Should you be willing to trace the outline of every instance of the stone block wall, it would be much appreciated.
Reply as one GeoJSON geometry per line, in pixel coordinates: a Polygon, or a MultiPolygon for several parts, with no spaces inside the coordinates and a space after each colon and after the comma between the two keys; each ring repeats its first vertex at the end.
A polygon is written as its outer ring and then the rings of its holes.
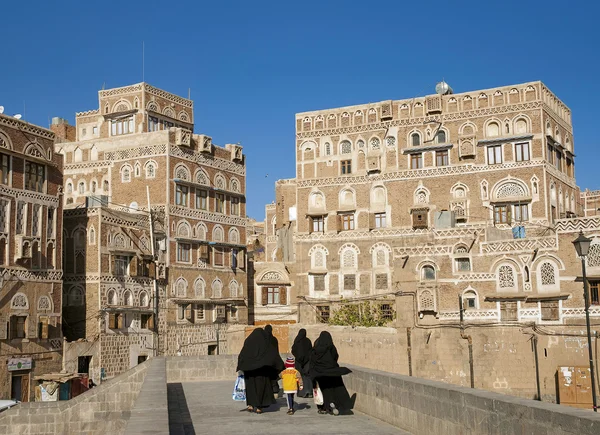
{"type": "Polygon", "coordinates": [[[94,434],[103,435],[109,433],[119,434],[123,432],[146,376],[148,368],[155,361],[148,361],[92,389],[69,401],[23,403],[0,414],[0,433],[9,435],[26,433],[37,434],[94,434]]]}
{"type": "Polygon", "coordinates": [[[570,434],[589,435],[600,433],[600,416],[590,411],[570,408],[557,405],[503,395],[485,391],[454,386],[444,383],[356,367],[350,367],[354,371],[344,379],[349,392],[356,395],[355,409],[414,434],[445,435],[514,434],[565,435],[570,434]]]}
{"type": "Polygon", "coordinates": [[[203,356],[179,357],[168,357],[166,363],[167,379],[167,383],[206,381],[227,380],[231,380],[233,389],[233,383],[236,377],[237,355],[223,355],[215,356],[201,355],[203,356]]]}

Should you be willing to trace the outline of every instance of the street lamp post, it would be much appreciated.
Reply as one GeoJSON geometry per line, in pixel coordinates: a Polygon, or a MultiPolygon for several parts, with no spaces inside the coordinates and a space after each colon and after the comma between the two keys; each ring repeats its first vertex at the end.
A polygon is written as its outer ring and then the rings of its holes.
{"type": "Polygon", "coordinates": [[[582,274],[584,289],[584,297],[588,345],[589,359],[589,363],[591,375],[593,409],[597,413],[596,387],[594,366],[591,339],[591,333],[589,311],[590,303],[588,285],[586,274],[586,266],[585,259],[588,254],[591,241],[591,239],[585,237],[581,230],[576,240],[573,241],[577,254],[580,257],[582,266],[582,274]]]}

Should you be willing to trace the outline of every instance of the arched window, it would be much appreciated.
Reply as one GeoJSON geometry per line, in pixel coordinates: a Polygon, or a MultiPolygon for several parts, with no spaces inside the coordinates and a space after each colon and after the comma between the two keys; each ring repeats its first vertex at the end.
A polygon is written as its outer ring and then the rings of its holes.
{"type": "Polygon", "coordinates": [[[66,186],[66,193],[68,194],[72,194],[73,190],[73,184],[70,182],[68,182],[66,186]]]}
{"type": "Polygon", "coordinates": [[[345,189],[340,192],[340,205],[346,207],[351,207],[355,205],[355,199],[354,192],[349,189],[345,189]]]}
{"type": "Polygon", "coordinates": [[[478,300],[477,293],[473,290],[467,290],[462,294],[463,309],[467,310],[468,309],[477,309],[479,308],[478,304],[478,300]]]}
{"type": "Polygon", "coordinates": [[[506,264],[499,266],[497,273],[497,280],[498,290],[503,291],[516,289],[516,282],[515,271],[513,266],[506,264]]]}
{"type": "Polygon", "coordinates": [[[340,143],[340,153],[343,154],[350,154],[352,151],[352,147],[350,142],[346,140],[345,140],[340,143]]]}
{"type": "Polygon", "coordinates": [[[519,134],[526,133],[528,129],[526,120],[522,118],[519,118],[515,123],[515,133],[519,134]]]}
{"type": "Polygon", "coordinates": [[[588,267],[596,267],[600,266],[600,243],[596,243],[592,242],[590,246],[588,254],[586,258],[586,263],[588,267]]]}
{"type": "Polygon", "coordinates": [[[183,278],[179,278],[175,284],[175,293],[176,297],[186,297],[187,291],[187,281],[183,278]]]}
{"type": "Polygon", "coordinates": [[[460,272],[467,271],[471,271],[471,263],[467,247],[463,245],[459,245],[455,250],[455,259],[456,271],[460,272]]]}
{"type": "Polygon", "coordinates": [[[213,241],[217,242],[221,242],[225,240],[224,239],[223,228],[219,226],[215,226],[213,229],[213,241]]]}
{"type": "Polygon", "coordinates": [[[553,264],[549,262],[543,262],[540,267],[540,280],[542,286],[554,286],[556,283],[555,268],[553,264]]]}
{"type": "Polygon", "coordinates": [[[309,251],[309,256],[311,259],[311,269],[326,269],[327,265],[326,262],[327,250],[322,246],[318,245],[312,247],[309,251]]]}
{"type": "Polygon", "coordinates": [[[194,294],[196,298],[204,299],[206,297],[205,294],[205,281],[200,277],[195,280],[194,285],[194,294]]]}
{"type": "Polygon", "coordinates": [[[325,145],[325,154],[326,156],[330,156],[331,154],[331,144],[328,142],[326,142],[325,145]]]}
{"type": "Polygon", "coordinates": [[[411,145],[413,146],[417,146],[421,145],[421,139],[419,134],[417,133],[412,133],[411,136],[411,145]]]}
{"type": "Polygon", "coordinates": [[[90,160],[94,161],[98,160],[98,150],[96,146],[94,145],[93,145],[90,150],[90,160]]]}
{"type": "Polygon", "coordinates": [[[232,298],[237,298],[238,296],[238,285],[237,281],[233,280],[229,283],[229,297],[232,298]]]}
{"type": "Polygon", "coordinates": [[[155,178],[156,174],[156,166],[154,162],[147,162],[145,166],[145,174],[146,178],[155,178]]]}
{"type": "Polygon", "coordinates": [[[121,180],[123,183],[127,183],[131,181],[131,168],[128,166],[124,166],[121,171],[121,180]]]}
{"type": "Polygon", "coordinates": [[[212,298],[213,298],[217,299],[222,298],[222,282],[218,279],[217,279],[213,281],[211,286],[212,290],[212,298]]]}
{"type": "Polygon", "coordinates": [[[229,232],[228,238],[230,243],[238,244],[240,241],[240,236],[239,231],[235,228],[231,228],[229,232]]]}
{"type": "Polygon", "coordinates": [[[51,306],[52,307],[50,298],[46,296],[42,296],[38,299],[38,303],[37,310],[40,311],[47,311],[51,310],[51,306]]]}
{"type": "Polygon", "coordinates": [[[347,269],[357,268],[357,253],[355,249],[349,247],[342,250],[341,261],[341,267],[347,269]]]}
{"type": "Polygon", "coordinates": [[[110,192],[109,191],[109,182],[108,180],[104,180],[103,183],[103,191],[106,193],[110,192]]]}
{"type": "Polygon", "coordinates": [[[435,268],[431,265],[426,265],[421,268],[421,280],[427,281],[436,279],[436,273],[435,268]]]}
{"type": "Polygon", "coordinates": [[[90,189],[91,193],[95,193],[97,188],[97,183],[96,181],[92,181],[90,185],[90,189]]]}
{"type": "Polygon", "coordinates": [[[439,144],[444,144],[447,142],[446,133],[444,130],[439,130],[436,135],[436,143],[439,144]]]}
{"type": "Polygon", "coordinates": [[[494,137],[499,136],[500,132],[500,127],[498,123],[496,122],[491,122],[487,125],[486,132],[487,137],[494,137]]]}
{"type": "Polygon", "coordinates": [[[134,168],[134,173],[135,177],[139,177],[141,174],[141,166],[139,162],[136,162],[134,168]]]}
{"type": "Polygon", "coordinates": [[[29,307],[28,299],[26,295],[22,293],[19,292],[14,295],[11,300],[10,308],[19,310],[20,309],[28,309],[29,307]]]}
{"type": "Polygon", "coordinates": [[[116,306],[118,303],[118,299],[116,290],[112,289],[110,289],[107,294],[107,300],[109,305],[116,306]]]}
{"type": "Polygon", "coordinates": [[[133,306],[133,296],[131,291],[127,290],[124,293],[124,305],[127,306],[133,306]]]}
{"type": "Polygon", "coordinates": [[[74,152],[74,162],[81,162],[83,159],[83,154],[82,150],[78,147],[77,147],[74,152]]]}
{"type": "Polygon", "coordinates": [[[149,307],[150,303],[150,301],[148,293],[144,291],[142,291],[139,296],[140,302],[140,306],[143,307],[149,307]]]}
{"type": "Polygon", "coordinates": [[[80,181],[78,185],[78,193],[80,194],[84,194],[85,192],[85,183],[84,181],[80,181]]]}
{"type": "Polygon", "coordinates": [[[325,196],[320,192],[313,192],[310,194],[309,201],[309,208],[312,209],[316,209],[318,210],[325,209],[325,196]]]}

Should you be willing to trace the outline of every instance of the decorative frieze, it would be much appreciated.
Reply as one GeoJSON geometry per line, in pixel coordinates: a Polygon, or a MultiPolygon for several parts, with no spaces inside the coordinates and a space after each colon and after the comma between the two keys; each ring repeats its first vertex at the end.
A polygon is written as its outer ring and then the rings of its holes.
{"type": "Polygon", "coordinates": [[[535,249],[546,250],[554,250],[558,249],[556,237],[552,236],[553,237],[515,239],[481,243],[481,252],[486,253],[522,252],[530,252],[535,249]]]}
{"type": "Polygon", "coordinates": [[[600,229],[600,216],[594,216],[592,217],[573,218],[567,219],[562,219],[557,221],[555,225],[555,229],[557,233],[566,233],[584,231],[594,231],[600,229]]]}
{"type": "Polygon", "coordinates": [[[452,253],[452,246],[435,245],[433,246],[425,246],[403,247],[399,247],[393,248],[394,257],[397,258],[407,256],[432,256],[447,255],[452,253]]]}
{"type": "Polygon", "coordinates": [[[247,226],[247,220],[246,218],[227,215],[208,212],[196,209],[171,205],[169,209],[170,214],[176,216],[195,219],[228,225],[243,226],[247,226]]]}
{"type": "Polygon", "coordinates": [[[142,158],[152,156],[162,155],[166,154],[167,150],[167,144],[158,144],[156,145],[139,146],[135,147],[117,150],[104,153],[104,159],[109,161],[118,160],[126,160],[136,158],[142,158]]]}
{"type": "Polygon", "coordinates": [[[188,149],[183,149],[177,146],[169,146],[169,154],[172,156],[187,160],[202,165],[208,166],[225,171],[231,172],[241,176],[245,176],[246,169],[243,164],[239,164],[229,160],[221,159],[205,153],[198,153],[188,149]]]}
{"type": "Polygon", "coordinates": [[[7,276],[12,276],[21,281],[52,282],[62,282],[63,274],[63,270],[33,270],[11,267],[4,267],[2,274],[5,280],[11,279],[7,276]]]}
{"type": "Polygon", "coordinates": [[[12,188],[5,185],[0,185],[0,195],[3,195],[15,198],[17,201],[21,200],[25,201],[34,202],[51,207],[57,207],[59,203],[59,199],[58,196],[54,196],[37,192],[27,190],[19,189],[12,188]]]}
{"type": "Polygon", "coordinates": [[[19,120],[13,117],[0,114],[0,126],[5,126],[13,129],[31,134],[45,139],[54,140],[55,134],[51,131],[37,126],[24,121],[19,120]]]}
{"type": "MultiPolygon", "coordinates": [[[[469,309],[463,311],[463,319],[468,320],[480,320],[484,321],[495,320],[499,320],[499,310],[473,310],[469,309]]],[[[446,311],[438,313],[438,318],[442,321],[456,320],[460,320],[460,311],[446,311]]]]}

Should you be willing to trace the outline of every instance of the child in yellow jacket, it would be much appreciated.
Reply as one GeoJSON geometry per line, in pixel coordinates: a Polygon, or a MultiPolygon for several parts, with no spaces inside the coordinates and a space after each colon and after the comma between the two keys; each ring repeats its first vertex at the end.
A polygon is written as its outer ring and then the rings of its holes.
{"type": "Polygon", "coordinates": [[[286,369],[281,373],[283,387],[283,391],[287,396],[288,411],[287,415],[294,415],[294,396],[299,388],[303,389],[302,377],[299,371],[294,368],[295,364],[295,359],[292,357],[288,357],[285,362],[286,369]]]}

